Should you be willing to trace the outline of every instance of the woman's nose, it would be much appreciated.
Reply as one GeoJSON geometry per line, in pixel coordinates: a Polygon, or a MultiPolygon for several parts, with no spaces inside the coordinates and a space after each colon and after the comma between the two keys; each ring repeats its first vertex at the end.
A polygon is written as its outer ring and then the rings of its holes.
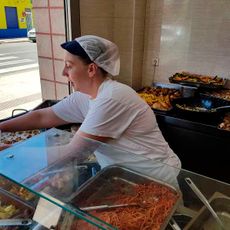
{"type": "Polygon", "coordinates": [[[62,75],[67,77],[67,73],[65,69],[65,68],[64,66],[62,73],[62,75]]]}

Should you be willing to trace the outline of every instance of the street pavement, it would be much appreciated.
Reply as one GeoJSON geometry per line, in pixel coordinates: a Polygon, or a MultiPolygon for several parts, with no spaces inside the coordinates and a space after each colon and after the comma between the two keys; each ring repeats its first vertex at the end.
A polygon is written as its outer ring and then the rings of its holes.
{"type": "MultiPolygon", "coordinates": [[[[11,117],[12,111],[16,109],[14,115],[21,113],[25,110],[30,110],[32,109],[42,102],[41,93],[40,78],[39,73],[38,64],[34,64],[34,67],[26,69],[19,71],[13,71],[8,74],[1,70],[0,75],[0,120],[6,118],[11,117]]],[[[0,40],[0,46],[5,45],[3,44],[9,43],[28,42],[28,38],[19,38],[17,39],[8,39],[0,40]]],[[[0,65],[5,62],[8,55],[0,54],[0,65]]]]}
{"type": "Polygon", "coordinates": [[[0,93],[1,97],[0,102],[0,119],[6,118],[11,116],[14,109],[20,109],[13,114],[22,113],[24,109],[28,110],[32,109],[42,102],[41,97],[40,78],[38,69],[34,69],[26,72],[13,74],[9,76],[5,76],[1,77],[0,82],[0,93]]]}
{"type": "Polygon", "coordinates": [[[27,42],[30,40],[26,37],[22,38],[17,38],[5,39],[1,39],[0,37],[0,44],[6,43],[10,43],[23,42],[27,42]]]}

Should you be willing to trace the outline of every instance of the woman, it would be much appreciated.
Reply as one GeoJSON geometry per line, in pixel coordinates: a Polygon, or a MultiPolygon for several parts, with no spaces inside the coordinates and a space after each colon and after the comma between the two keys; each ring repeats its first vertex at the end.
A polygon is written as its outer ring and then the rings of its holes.
{"type": "Polygon", "coordinates": [[[53,127],[60,125],[71,123],[83,123],[68,146],[72,153],[78,152],[79,146],[84,147],[79,139],[86,138],[106,143],[115,148],[121,150],[120,154],[115,152],[108,154],[106,148],[102,148],[95,152],[98,161],[102,167],[116,163],[124,163],[130,161],[129,156],[125,157],[124,151],[134,154],[133,156],[141,157],[155,161],[162,162],[174,167],[180,168],[180,161],[170,148],[159,129],[156,119],[152,110],[137,94],[132,88],[111,79],[110,76],[115,76],[119,74],[120,62],[118,47],[112,42],[100,37],[91,35],[86,35],[60,45],[65,51],[65,65],[63,70],[63,74],[71,84],[75,92],[60,102],[49,108],[33,111],[17,118],[0,123],[0,130],[5,131],[12,131],[53,127]]]}

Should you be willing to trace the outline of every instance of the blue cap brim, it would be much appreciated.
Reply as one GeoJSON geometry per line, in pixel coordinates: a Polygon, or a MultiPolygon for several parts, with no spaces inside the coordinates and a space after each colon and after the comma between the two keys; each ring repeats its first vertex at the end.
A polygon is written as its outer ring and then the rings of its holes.
{"type": "Polygon", "coordinates": [[[61,44],[61,47],[66,50],[70,53],[74,55],[76,55],[82,57],[82,58],[91,60],[85,51],[81,46],[76,40],[72,40],[74,41],[69,41],[61,44]]]}

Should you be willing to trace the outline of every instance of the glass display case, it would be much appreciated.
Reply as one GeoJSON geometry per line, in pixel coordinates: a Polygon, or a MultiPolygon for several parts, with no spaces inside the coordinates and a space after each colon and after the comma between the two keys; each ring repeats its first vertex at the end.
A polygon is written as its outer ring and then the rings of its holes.
{"type": "Polygon", "coordinates": [[[229,184],[182,169],[171,167],[163,162],[150,159],[114,148],[111,144],[105,144],[82,137],[79,143],[83,146],[78,153],[66,152],[66,146],[73,137],[73,133],[53,128],[16,143],[9,148],[1,151],[0,158],[0,195],[1,205],[9,215],[0,213],[0,228],[7,229],[7,225],[12,225],[17,229],[132,229],[185,229],[189,230],[202,229],[210,229],[211,224],[215,229],[229,229],[230,219],[230,188],[229,184]],[[109,160],[101,167],[98,163],[94,153],[102,151],[109,160]],[[119,157],[110,166],[109,158],[112,153],[114,157],[122,155],[125,160],[121,162],[119,157]],[[214,209],[217,219],[210,210],[208,204],[214,209]],[[205,204],[204,198],[208,200],[205,204]]]}

